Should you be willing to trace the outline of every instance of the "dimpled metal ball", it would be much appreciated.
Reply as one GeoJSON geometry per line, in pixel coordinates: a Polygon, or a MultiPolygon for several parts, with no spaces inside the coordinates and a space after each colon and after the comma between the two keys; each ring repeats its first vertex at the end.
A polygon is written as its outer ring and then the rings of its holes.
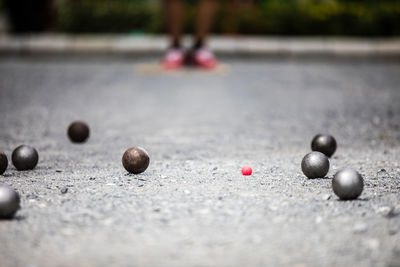
{"type": "Polygon", "coordinates": [[[4,173],[8,166],[8,160],[6,154],[2,151],[0,149],[0,175],[2,175],[4,173]]]}
{"type": "Polygon", "coordinates": [[[9,186],[5,184],[0,184],[0,218],[12,218],[16,212],[20,207],[20,198],[18,194],[14,189],[9,186]]]}
{"type": "Polygon", "coordinates": [[[336,151],[337,145],[335,138],[333,136],[326,134],[317,134],[313,139],[311,145],[312,150],[314,151],[318,151],[324,154],[328,157],[331,157],[334,153],[336,151]]]}
{"type": "Polygon", "coordinates": [[[350,168],[346,168],[336,173],[332,181],[332,188],[334,192],[340,199],[344,200],[348,200],[355,199],[362,193],[364,185],[363,177],[356,171],[350,168]]]}
{"type": "Polygon", "coordinates": [[[35,148],[32,147],[27,145],[21,145],[14,150],[12,154],[12,161],[17,170],[21,171],[26,170],[34,169],[36,166],[38,162],[39,158],[38,153],[35,148]]]}
{"type": "Polygon", "coordinates": [[[75,143],[82,143],[86,141],[88,139],[90,131],[88,125],[84,122],[80,121],[76,121],[72,123],[71,123],[68,129],[68,135],[71,141],[75,143]]]}
{"type": "Polygon", "coordinates": [[[133,147],[128,149],[127,149],[123,155],[122,160],[123,165],[125,169],[129,172],[134,174],[138,174],[144,172],[147,168],[149,166],[149,162],[150,162],[149,156],[145,150],[137,147],[133,147]]]}
{"type": "Polygon", "coordinates": [[[320,152],[314,151],[312,152],[307,154],[303,159],[301,165],[302,170],[305,175],[309,178],[323,178],[328,173],[330,164],[328,158],[322,153],[320,152]]]}

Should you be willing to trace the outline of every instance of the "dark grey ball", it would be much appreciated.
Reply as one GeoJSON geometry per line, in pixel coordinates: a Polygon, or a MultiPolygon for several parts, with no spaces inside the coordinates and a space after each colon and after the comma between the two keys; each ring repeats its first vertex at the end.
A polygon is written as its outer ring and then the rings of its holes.
{"type": "Polygon", "coordinates": [[[328,173],[330,164],[329,160],[323,153],[315,151],[308,153],[303,159],[301,165],[302,170],[305,175],[309,178],[323,178],[328,173]]]}
{"type": "Polygon", "coordinates": [[[324,154],[328,157],[331,157],[334,153],[336,151],[337,145],[336,141],[334,137],[328,134],[317,134],[313,139],[311,145],[312,150],[314,151],[318,151],[324,154]]]}
{"type": "Polygon", "coordinates": [[[27,145],[21,145],[14,150],[12,154],[12,161],[17,170],[21,171],[26,170],[34,169],[38,163],[39,157],[38,153],[35,148],[32,147],[27,145]]]}
{"type": "Polygon", "coordinates": [[[0,149],[0,175],[2,175],[4,173],[8,166],[8,160],[6,154],[2,151],[0,149]]]}
{"type": "Polygon", "coordinates": [[[71,141],[75,143],[82,143],[86,141],[89,137],[90,132],[89,127],[85,122],[80,121],[76,121],[72,123],[71,123],[69,127],[68,128],[67,133],[71,141]]]}
{"type": "Polygon", "coordinates": [[[20,198],[18,194],[14,189],[9,186],[5,184],[0,184],[0,218],[12,218],[16,212],[20,207],[20,198]]]}
{"type": "Polygon", "coordinates": [[[363,177],[355,170],[348,168],[344,168],[346,169],[341,170],[334,175],[332,182],[332,188],[334,192],[340,199],[345,200],[355,199],[362,193],[364,185],[363,177]]]}
{"type": "Polygon", "coordinates": [[[138,147],[134,147],[127,149],[123,155],[122,160],[123,165],[125,169],[129,172],[134,174],[138,174],[144,172],[147,168],[149,165],[150,159],[148,154],[145,150],[138,147]]]}

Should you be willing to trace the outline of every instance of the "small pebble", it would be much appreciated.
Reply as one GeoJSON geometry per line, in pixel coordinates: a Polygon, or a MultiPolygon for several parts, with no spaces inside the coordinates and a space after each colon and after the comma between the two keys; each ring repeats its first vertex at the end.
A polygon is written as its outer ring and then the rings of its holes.
{"type": "Polygon", "coordinates": [[[379,180],[380,179],[390,178],[390,176],[386,170],[385,169],[381,169],[381,170],[377,172],[376,176],[379,180]]]}
{"type": "Polygon", "coordinates": [[[366,232],[368,227],[367,228],[367,224],[363,223],[356,223],[353,228],[353,232],[356,233],[361,233],[366,232]]]}
{"type": "Polygon", "coordinates": [[[28,193],[26,196],[27,199],[38,199],[39,197],[37,194],[33,193],[28,193]]]}
{"type": "Polygon", "coordinates": [[[394,220],[389,220],[388,229],[388,234],[390,235],[394,235],[398,233],[400,228],[400,226],[398,222],[394,220]]]}
{"type": "Polygon", "coordinates": [[[379,240],[375,239],[368,239],[364,241],[365,246],[372,250],[377,250],[379,248],[380,244],[379,240]]]}
{"type": "Polygon", "coordinates": [[[374,116],[372,120],[372,123],[377,126],[380,125],[381,121],[381,118],[378,116],[374,116]]]}
{"type": "Polygon", "coordinates": [[[377,209],[377,213],[383,216],[383,217],[390,218],[395,217],[397,215],[395,211],[394,207],[384,206],[382,207],[381,207],[377,209]]]}
{"type": "Polygon", "coordinates": [[[331,195],[329,194],[325,194],[322,196],[322,200],[329,200],[331,197],[331,195]]]}
{"type": "Polygon", "coordinates": [[[62,195],[63,194],[66,194],[68,191],[68,187],[63,187],[61,190],[62,195]]]}

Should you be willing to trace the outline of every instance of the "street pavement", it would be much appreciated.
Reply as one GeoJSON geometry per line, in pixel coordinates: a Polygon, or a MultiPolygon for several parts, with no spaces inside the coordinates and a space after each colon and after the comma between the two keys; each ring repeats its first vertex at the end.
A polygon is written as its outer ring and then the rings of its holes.
{"type": "Polygon", "coordinates": [[[59,57],[10,56],[0,59],[0,149],[5,151],[10,161],[12,150],[22,143],[36,147],[39,153],[39,163],[35,170],[19,172],[11,164],[0,181],[13,186],[21,196],[21,207],[14,220],[0,220],[0,266],[373,266],[400,266],[400,64],[395,61],[359,59],[289,59],[272,58],[252,59],[229,58],[224,72],[193,71],[142,73],[137,70],[137,64],[158,61],[154,58],[145,59],[86,56],[59,57]],[[339,148],[330,160],[331,168],[326,178],[308,180],[301,172],[300,164],[303,156],[309,152],[312,137],[322,131],[336,136],[339,148]],[[331,189],[331,177],[343,167],[352,167],[361,173],[365,180],[364,191],[358,200],[340,202],[331,189]],[[124,151],[131,146],[144,147],[150,155],[150,166],[142,175],[131,175],[124,170],[121,161],[124,151]],[[70,142],[66,135],[69,124],[75,120],[85,120],[92,131],[88,143],[77,145],[70,142]],[[240,171],[243,164],[253,167],[252,176],[243,176],[240,171]]]}

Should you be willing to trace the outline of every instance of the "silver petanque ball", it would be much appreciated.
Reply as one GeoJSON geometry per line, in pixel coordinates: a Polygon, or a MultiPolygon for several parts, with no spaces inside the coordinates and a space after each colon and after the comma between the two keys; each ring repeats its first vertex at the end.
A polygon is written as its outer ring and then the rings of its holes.
{"type": "Polygon", "coordinates": [[[14,189],[9,186],[5,184],[0,184],[0,218],[12,218],[16,212],[20,207],[20,198],[18,194],[14,189]]]}
{"type": "Polygon", "coordinates": [[[334,175],[332,182],[332,188],[334,192],[340,199],[344,200],[348,200],[355,199],[362,193],[364,185],[363,177],[355,170],[348,168],[344,168],[346,169],[341,170],[334,175]]]}
{"type": "Polygon", "coordinates": [[[309,178],[323,178],[328,173],[330,164],[328,159],[323,153],[315,151],[308,153],[303,159],[301,163],[301,167],[304,174],[309,178]]]}
{"type": "Polygon", "coordinates": [[[26,170],[34,169],[38,163],[39,157],[38,153],[35,148],[32,147],[27,145],[21,145],[14,150],[12,154],[12,161],[17,170],[21,171],[26,170]]]}
{"type": "Polygon", "coordinates": [[[336,141],[334,137],[328,134],[317,134],[313,139],[311,145],[312,150],[314,151],[318,151],[324,154],[328,157],[331,157],[334,153],[336,151],[337,145],[336,141]]]}

